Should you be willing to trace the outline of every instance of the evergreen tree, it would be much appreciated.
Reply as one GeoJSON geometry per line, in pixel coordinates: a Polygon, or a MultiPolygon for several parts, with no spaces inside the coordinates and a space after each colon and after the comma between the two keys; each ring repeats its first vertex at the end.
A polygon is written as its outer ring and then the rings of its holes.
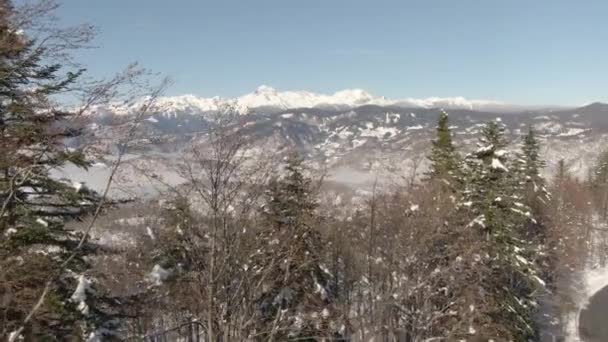
{"type": "Polygon", "coordinates": [[[71,113],[53,108],[53,96],[63,92],[81,75],[82,70],[63,73],[62,65],[44,65],[45,49],[37,45],[11,23],[12,8],[10,2],[0,0],[0,145],[2,149],[0,156],[0,295],[3,299],[0,303],[0,339],[4,339],[21,324],[39,296],[47,280],[62,269],[66,270],[55,282],[41,308],[29,323],[21,335],[28,341],[61,341],[86,337],[93,339],[110,331],[115,326],[107,309],[110,302],[94,290],[95,280],[85,275],[88,265],[86,259],[97,247],[86,243],[75,258],[69,257],[79,242],[81,235],[65,228],[66,221],[81,218],[89,212],[98,200],[98,196],[81,184],[52,178],[50,172],[67,164],[86,169],[90,164],[81,151],[67,148],[64,141],[81,133],[71,123],[71,113]]]}
{"type": "MultiPolygon", "coordinates": [[[[552,186],[552,191],[554,195],[552,203],[555,207],[555,211],[558,212],[563,208],[565,204],[566,190],[566,186],[571,179],[571,174],[569,168],[566,164],[565,160],[563,158],[558,161],[557,168],[554,174],[552,186]]],[[[590,179],[589,182],[593,182],[590,179]]]]}
{"type": "Polygon", "coordinates": [[[563,158],[558,161],[557,168],[556,173],[555,171],[554,182],[556,184],[560,184],[569,179],[570,177],[570,173],[568,167],[567,167],[564,159],[563,158]]]}
{"type": "Polygon", "coordinates": [[[332,304],[335,292],[331,285],[331,276],[321,259],[324,242],[316,228],[318,221],[315,211],[317,206],[311,186],[311,180],[305,176],[302,161],[297,155],[290,155],[285,170],[285,175],[272,181],[269,187],[263,213],[266,228],[259,233],[257,253],[252,257],[254,265],[252,269],[261,284],[261,291],[256,297],[257,313],[256,340],[265,341],[284,341],[293,340],[316,341],[333,336],[337,330],[333,321],[334,310],[332,304]]]}
{"type": "Polygon", "coordinates": [[[540,243],[544,234],[541,219],[543,206],[547,205],[549,201],[550,195],[546,188],[546,182],[539,172],[546,166],[540,155],[540,143],[536,137],[534,130],[530,128],[528,134],[524,137],[521,151],[517,152],[514,159],[511,163],[512,172],[511,176],[515,190],[513,197],[517,206],[519,211],[524,212],[529,216],[528,224],[523,227],[523,232],[527,238],[535,239],[540,243]]]}
{"type": "Polygon", "coordinates": [[[500,216],[502,212],[496,210],[502,208],[503,201],[507,201],[511,198],[505,195],[510,182],[508,175],[509,171],[506,167],[507,161],[506,142],[504,138],[504,126],[498,121],[491,121],[483,128],[478,150],[467,156],[468,176],[468,181],[465,198],[472,213],[479,217],[478,223],[482,223],[487,234],[499,233],[502,228],[501,222],[505,221],[500,216]],[[493,227],[495,222],[497,226],[493,227]]]}
{"type": "Polygon", "coordinates": [[[593,182],[598,185],[608,184],[608,151],[603,151],[598,157],[594,168],[593,182]]]}
{"type": "Polygon", "coordinates": [[[542,159],[540,155],[540,143],[533,128],[530,127],[528,133],[524,138],[523,153],[526,158],[526,167],[527,175],[531,177],[537,177],[540,171],[545,165],[545,163],[542,159]]]}
{"type": "Polygon", "coordinates": [[[546,189],[546,185],[544,179],[540,174],[541,171],[546,165],[545,161],[541,158],[540,149],[540,143],[537,138],[534,130],[531,127],[524,139],[524,143],[522,148],[522,152],[524,164],[525,192],[527,202],[532,207],[536,207],[537,202],[546,203],[548,199],[549,195],[546,189]]]}
{"type": "Polygon", "coordinates": [[[466,158],[469,171],[467,188],[465,192],[465,202],[462,206],[472,219],[469,225],[471,229],[477,229],[484,242],[479,242],[482,267],[479,265],[480,292],[484,294],[476,306],[481,318],[477,319],[477,327],[471,328],[484,336],[522,341],[534,338],[536,331],[533,318],[535,305],[533,295],[534,291],[542,282],[538,276],[534,262],[534,249],[523,240],[518,232],[529,219],[530,213],[524,210],[523,204],[519,202],[517,185],[520,181],[517,177],[518,173],[508,169],[506,165],[510,165],[504,135],[504,127],[498,119],[489,123],[483,129],[479,149],[466,158]]]}
{"type": "Polygon", "coordinates": [[[448,115],[445,111],[441,111],[436,130],[436,138],[432,143],[431,155],[428,157],[431,163],[428,175],[431,180],[439,180],[446,183],[449,187],[453,188],[457,186],[457,183],[460,179],[460,162],[459,157],[453,144],[451,131],[449,127],[449,120],[448,115]]]}

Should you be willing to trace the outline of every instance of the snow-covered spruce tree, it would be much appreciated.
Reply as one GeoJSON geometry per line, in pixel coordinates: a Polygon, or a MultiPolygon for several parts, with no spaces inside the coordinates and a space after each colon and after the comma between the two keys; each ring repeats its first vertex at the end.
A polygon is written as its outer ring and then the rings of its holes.
{"type": "Polygon", "coordinates": [[[452,140],[452,134],[449,125],[448,112],[441,111],[438,121],[436,131],[436,139],[432,141],[432,145],[431,152],[428,158],[431,162],[430,169],[427,175],[430,180],[438,181],[446,184],[448,188],[454,189],[459,187],[461,179],[461,164],[460,157],[457,152],[452,140]]]}
{"type": "MultiPolygon", "coordinates": [[[[5,340],[22,322],[39,297],[47,280],[59,271],[79,242],[80,235],[65,228],[65,221],[82,218],[93,208],[98,199],[97,195],[82,185],[55,179],[50,176],[51,171],[68,163],[85,169],[90,165],[81,151],[66,148],[63,141],[80,133],[71,123],[72,114],[54,108],[52,97],[66,90],[80,75],[83,71],[69,72],[57,64],[44,65],[45,50],[20,31],[11,21],[13,10],[9,1],[0,1],[0,145],[2,150],[0,154],[0,299],[0,339],[5,340]]],[[[84,338],[94,331],[114,328],[110,318],[102,309],[109,303],[95,293],[93,280],[83,274],[87,269],[86,256],[95,251],[95,246],[86,243],[75,258],[70,259],[65,271],[53,285],[41,307],[21,335],[28,341],[61,341],[84,338]]]]}
{"type": "Polygon", "coordinates": [[[517,160],[523,161],[524,187],[524,199],[527,205],[536,211],[537,211],[542,204],[546,205],[550,196],[546,188],[546,184],[545,179],[541,176],[540,172],[546,165],[545,161],[542,158],[540,150],[541,145],[533,128],[530,128],[524,139],[522,149],[519,158],[517,160]]]}
{"type": "Polygon", "coordinates": [[[334,309],[332,303],[335,296],[330,274],[321,259],[324,242],[317,229],[318,219],[315,211],[317,204],[310,179],[305,176],[301,158],[293,153],[287,160],[284,175],[271,181],[263,211],[263,226],[257,238],[257,250],[252,257],[252,270],[258,284],[259,293],[255,295],[256,301],[255,334],[251,337],[257,341],[320,341],[335,336],[338,329],[334,321],[334,309]]]}
{"type": "Polygon", "coordinates": [[[470,173],[462,207],[471,215],[472,221],[468,226],[476,231],[480,240],[479,247],[478,285],[481,296],[472,299],[471,312],[475,312],[470,321],[469,334],[488,338],[524,341],[533,338],[537,333],[534,320],[536,305],[534,295],[536,288],[542,285],[542,281],[537,275],[537,268],[534,262],[536,249],[523,240],[520,234],[521,228],[530,218],[529,213],[522,210],[518,197],[517,185],[523,181],[518,178],[519,173],[508,169],[505,165],[509,165],[508,154],[504,149],[507,144],[502,123],[498,120],[488,123],[483,130],[478,150],[467,157],[467,165],[470,173]]]}
{"type": "Polygon", "coordinates": [[[545,167],[545,163],[540,154],[540,143],[536,137],[534,130],[530,128],[521,145],[520,151],[516,152],[509,165],[513,187],[515,191],[512,197],[515,206],[512,210],[517,213],[520,213],[529,218],[527,224],[521,225],[521,230],[522,236],[529,240],[541,244],[543,239],[545,228],[543,224],[543,218],[544,212],[550,200],[550,195],[546,187],[546,180],[540,175],[541,169],[545,167]]]}
{"type": "Polygon", "coordinates": [[[546,182],[540,173],[546,164],[541,155],[541,145],[532,127],[523,138],[520,150],[516,154],[509,167],[513,176],[513,183],[516,190],[513,196],[515,207],[513,211],[529,218],[518,227],[518,235],[530,248],[529,258],[536,264],[538,274],[547,284],[545,291],[536,291],[536,297],[540,306],[536,318],[536,323],[540,332],[548,334],[555,330],[555,323],[561,316],[555,303],[556,295],[556,282],[561,281],[555,270],[561,267],[557,265],[559,257],[559,251],[555,248],[552,230],[555,230],[554,214],[552,206],[551,196],[547,188],[546,182]]]}

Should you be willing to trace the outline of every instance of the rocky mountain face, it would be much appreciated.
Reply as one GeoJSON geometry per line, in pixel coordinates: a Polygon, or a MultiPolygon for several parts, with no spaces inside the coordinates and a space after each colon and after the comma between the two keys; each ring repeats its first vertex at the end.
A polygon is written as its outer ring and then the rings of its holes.
{"type": "MultiPolygon", "coordinates": [[[[262,152],[280,154],[294,147],[305,156],[313,168],[327,168],[331,180],[358,188],[368,186],[376,178],[385,180],[410,179],[421,174],[426,166],[425,154],[428,153],[438,115],[444,109],[370,104],[359,106],[345,105],[341,108],[309,108],[287,109],[260,107],[249,109],[246,114],[236,111],[226,112],[210,111],[204,114],[191,108],[174,107],[146,116],[141,124],[142,134],[130,159],[134,162],[153,169],[160,175],[172,177],[171,167],[185,150],[195,145],[204,143],[208,130],[217,124],[217,119],[229,117],[231,124],[247,142],[247,147],[252,154],[262,152]]],[[[447,109],[455,138],[463,153],[476,147],[476,139],[485,122],[499,118],[506,126],[514,149],[530,126],[535,129],[543,142],[544,154],[547,164],[546,173],[551,174],[558,160],[563,158],[577,176],[584,177],[589,166],[593,164],[597,155],[608,146],[608,104],[595,103],[581,108],[554,110],[531,110],[501,114],[495,111],[482,111],[459,108],[447,109]]],[[[104,142],[106,151],[111,151],[130,116],[129,111],[106,111],[102,114],[92,116],[89,128],[96,141],[104,142]]],[[[136,172],[132,171],[128,177],[137,178],[136,172]]]]}

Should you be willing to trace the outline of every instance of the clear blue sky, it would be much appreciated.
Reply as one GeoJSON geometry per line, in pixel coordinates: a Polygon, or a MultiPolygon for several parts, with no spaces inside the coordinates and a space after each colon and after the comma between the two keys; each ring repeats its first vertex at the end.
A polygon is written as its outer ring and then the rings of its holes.
{"type": "Polygon", "coordinates": [[[82,53],[81,57],[94,75],[108,74],[135,59],[155,71],[171,76],[175,81],[170,94],[190,93],[206,96],[236,96],[251,91],[262,83],[282,90],[304,89],[321,92],[331,92],[346,88],[363,88],[374,94],[392,97],[460,96],[500,100],[522,104],[579,104],[595,101],[608,101],[608,0],[420,0],[416,1],[306,0],[63,0],[59,15],[68,23],[88,22],[99,27],[98,49],[82,53]]]}

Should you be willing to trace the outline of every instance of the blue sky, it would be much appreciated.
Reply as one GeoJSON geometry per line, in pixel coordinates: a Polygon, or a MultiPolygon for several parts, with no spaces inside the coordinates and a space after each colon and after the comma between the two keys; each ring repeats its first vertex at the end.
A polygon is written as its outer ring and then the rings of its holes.
{"type": "Polygon", "coordinates": [[[597,101],[608,102],[608,1],[524,0],[421,0],[417,1],[303,0],[63,0],[58,15],[68,23],[90,23],[99,27],[100,34],[96,42],[98,49],[84,52],[79,56],[93,75],[108,75],[135,59],[153,70],[172,77],[176,81],[169,94],[191,93],[204,96],[235,96],[254,90],[258,85],[266,84],[281,90],[307,90],[327,93],[346,88],[362,88],[374,94],[390,97],[464,96],[470,98],[492,99],[521,104],[551,104],[574,105],[597,101]]]}

